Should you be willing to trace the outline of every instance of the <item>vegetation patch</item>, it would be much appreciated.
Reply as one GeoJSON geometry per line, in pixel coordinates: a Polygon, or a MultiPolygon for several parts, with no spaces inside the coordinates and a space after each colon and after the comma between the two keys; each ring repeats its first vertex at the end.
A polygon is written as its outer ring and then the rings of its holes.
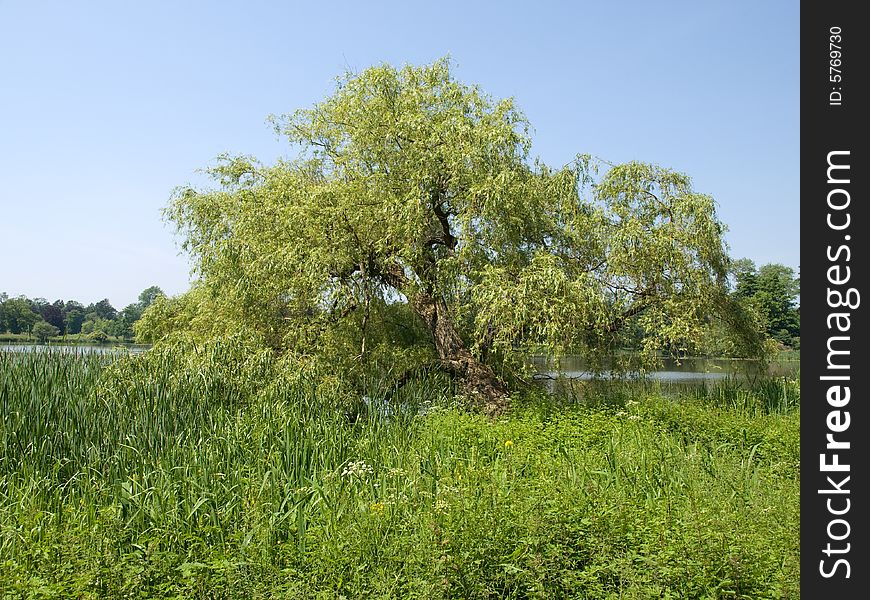
{"type": "MultiPolygon", "coordinates": [[[[192,598],[311,597],[604,598],[695,597],[746,598],[798,597],[799,527],[799,408],[792,397],[771,411],[758,391],[743,390],[755,400],[723,405],[708,393],[671,399],[645,394],[612,406],[564,405],[538,391],[522,392],[511,411],[495,421],[464,411],[448,380],[418,379],[393,392],[390,415],[372,409],[348,418],[345,389],[287,365],[267,352],[253,353],[237,338],[116,360],[87,355],[0,353],[0,396],[4,417],[0,485],[0,587],[5,597],[177,597],[192,598]]],[[[374,386],[366,392],[375,400],[387,390],[374,386]]]]}

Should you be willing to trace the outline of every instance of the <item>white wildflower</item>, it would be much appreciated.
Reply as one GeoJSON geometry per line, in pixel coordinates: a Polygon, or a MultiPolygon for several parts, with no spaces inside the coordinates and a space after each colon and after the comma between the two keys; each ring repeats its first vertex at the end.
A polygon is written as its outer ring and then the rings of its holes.
{"type": "Polygon", "coordinates": [[[364,478],[373,473],[373,467],[364,461],[360,460],[361,461],[352,461],[348,463],[342,471],[341,476],[344,477],[353,477],[364,478]]]}

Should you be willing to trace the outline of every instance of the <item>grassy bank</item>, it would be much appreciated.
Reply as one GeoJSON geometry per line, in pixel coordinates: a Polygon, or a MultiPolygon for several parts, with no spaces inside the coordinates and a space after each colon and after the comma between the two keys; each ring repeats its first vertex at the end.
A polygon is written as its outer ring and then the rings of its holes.
{"type": "Polygon", "coordinates": [[[770,598],[799,596],[799,389],[784,379],[755,390],[719,388],[666,400],[649,387],[637,396],[622,393],[577,407],[531,393],[517,400],[514,412],[496,423],[460,411],[444,381],[423,379],[396,392],[369,381],[363,390],[374,402],[389,395],[400,409],[387,418],[360,402],[360,392],[327,377],[278,364],[266,353],[243,353],[237,346],[216,344],[181,353],[159,349],[142,356],[111,360],[97,355],[23,354],[0,353],[0,407],[4,419],[0,461],[0,593],[3,597],[378,598],[770,598]]]}
{"type": "MultiPolygon", "coordinates": [[[[130,340],[121,337],[107,336],[104,340],[96,339],[92,336],[87,334],[69,334],[55,336],[48,339],[48,344],[54,345],[123,345],[144,346],[144,344],[137,344],[130,340]]],[[[38,343],[37,337],[30,333],[21,333],[17,334],[5,332],[0,334],[0,343],[17,344],[34,344],[38,343]]]]}

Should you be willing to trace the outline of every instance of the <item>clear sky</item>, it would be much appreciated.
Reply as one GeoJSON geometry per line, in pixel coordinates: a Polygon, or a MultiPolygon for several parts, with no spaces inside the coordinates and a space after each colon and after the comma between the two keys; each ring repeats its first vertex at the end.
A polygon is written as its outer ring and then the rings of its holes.
{"type": "Polygon", "coordinates": [[[335,75],[382,62],[422,64],[450,54],[458,77],[498,97],[514,96],[534,127],[534,153],[550,164],[563,164],[579,153],[590,153],[612,162],[642,159],[690,174],[697,190],[716,197],[733,256],[799,267],[799,3],[794,1],[664,2],[374,2],[56,1],[0,0],[0,293],[91,302],[107,297],[117,309],[135,301],[141,289],[156,284],[172,295],[187,290],[189,265],[160,214],[175,186],[201,181],[197,171],[223,152],[251,154],[269,162],[291,150],[265,123],[266,116],[309,106],[332,92],[335,75]]]}

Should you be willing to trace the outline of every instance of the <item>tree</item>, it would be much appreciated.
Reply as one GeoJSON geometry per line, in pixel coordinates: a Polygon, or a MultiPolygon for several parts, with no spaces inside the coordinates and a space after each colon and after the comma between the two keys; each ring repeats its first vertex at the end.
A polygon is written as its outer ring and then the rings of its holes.
{"type": "Polygon", "coordinates": [[[128,305],[118,314],[118,318],[114,322],[114,326],[112,332],[113,335],[127,339],[132,339],[134,335],[133,325],[140,319],[144,309],[141,302],[128,305]]]}
{"type": "Polygon", "coordinates": [[[793,270],[781,264],[766,264],[758,269],[758,294],[765,295],[765,303],[768,307],[766,311],[771,327],[777,330],[795,328],[794,318],[797,299],[800,292],[800,283],[793,270]]]}
{"type": "Polygon", "coordinates": [[[138,307],[140,308],[140,312],[146,310],[159,296],[165,296],[165,294],[161,288],[157,286],[151,286],[141,292],[138,297],[138,307]]]}
{"type": "Polygon", "coordinates": [[[49,303],[43,299],[36,299],[33,301],[43,320],[56,327],[61,332],[65,326],[65,320],[64,316],[65,310],[65,306],[63,300],[58,300],[53,303],[49,303]]]}
{"type": "Polygon", "coordinates": [[[106,343],[109,341],[109,337],[107,333],[103,330],[97,329],[88,334],[89,341],[97,343],[106,343]]]}
{"type": "Polygon", "coordinates": [[[85,320],[85,316],[84,307],[79,302],[69,301],[66,306],[67,310],[65,320],[66,332],[69,334],[77,334],[81,332],[82,325],[85,320]]]}
{"type": "Polygon", "coordinates": [[[98,318],[108,321],[116,319],[118,314],[116,309],[111,304],[108,299],[104,299],[87,307],[86,314],[94,312],[98,318]]]}
{"type": "Polygon", "coordinates": [[[115,322],[100,317],[94,312],[87,314],[79,332],[86,335],[91,335],[99,332],[100,333],[107,337],[111,333],[113,332],[115,322]]]}
{"type": "Polygon", "coordinates": [[[40,320],[40,316],[33,308],[33,303],[23,296],[12,298],[7,298],[0,306],[0,330],[6,331],[16,334],[24,332],[29,332],[35,323],[40,320]]]}
{"type": "Polygon", "coordinates": [[[158,299],[166,296],[159,286],[152,286],[142,291],[139,295],[138,302],[128,305],[118,313],[109,333],[117,337],[127,339],[131,339],[135,336],[134,329],[134,325],[141,317],[144,311],[158,299]]]}
{"type": "Polygon", "coordinates": [[[58,335],[60,331],[57,327],[43,320],[39,320],[31,327],[31,332],[39,343],[44,343],[48,341],[48,339],[58,335]]]}
{"type": "Polygon", "coordinates": [[[60,330],[53,325],[45,321],[41,320],[32,325],[32,333],[39,343],[43,343],[47,342],[49,338],[57,336],[60,330]]]}
{"type": "Polygon", "coordinates": [[[754,263],[746,258],[734,262],[740,268],[734,269],[736,281],[735,296],[752,306],[762,317],[764,329],[769,336],[786,345],[793,346],[799,343],[800,331],[800,316],[797,300],[800,293],[800,282],[791,268],[777,263],[763,265],[756,270],[754,263]]]}
{"type": "Polygon", "coordinates": [[[733,261],[731,270],[735,279],[735,285],[734,296],[741,298],[749,298],[757,294],[758,288],[757,270],[753,260],[746,258],[742,258],[733,261]]]}
{"type": "Polygon", "coordinates": [[[663,346],[686,346],[698,338],[708,313],[727,308],[726,281],[728,262],[712,197],[694,192],[687,176],[657,166],[635,162],[613,166],[582,156],[558,169],[530,159],[529,124],[511,99],[497,101],[451,77],[449,62],[444,59],[426,67],[377,67],[341,78],[334,94],[312,108],[272,119],[275,128],[300,150],[297,159],[266,166],[249,157],[224,156],[210,172],[218,187],[202,190],[178,189],[165,214],[177,226],[209,303],[211,321],[240,324],[259,333],[274,349],[305,354],[338,347],[365,363],[386,308],[400,302],[425,329],[435,362],[456,378],[473,404],[491,414],[505,408],[508,388],[503,375],[515,358],[532,349],[597,354],[618,348],[626,328],[640,326],[648,333],[643,345],[648,357],[663,346]]]}

